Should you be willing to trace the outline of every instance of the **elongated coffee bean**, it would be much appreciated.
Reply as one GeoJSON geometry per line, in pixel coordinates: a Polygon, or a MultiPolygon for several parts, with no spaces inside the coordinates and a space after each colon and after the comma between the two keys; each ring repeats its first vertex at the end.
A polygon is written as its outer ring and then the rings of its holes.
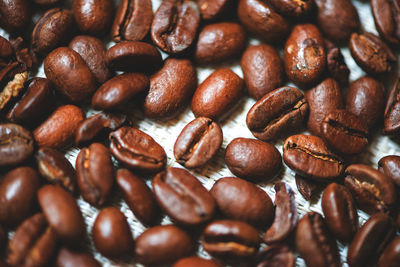
{"type": "Polygon", "coordinates": [[[396,81],[391,90],[388,98],[386,104],[384,115],[384,126],[383,133],[389,135],[395,135],[400,132],[400,76],[396,81]]]}
{"type": "Polygon", "coordinates": [[[399,24],[400,14],[400,2],[397,0],[371,0],[370,4],[372,13],[375,21],[375,25],[378,31],[383,38],[389,42],[396,45],[400,43],[400,28],[399,24]]]}
{"type": "Polygon", "coordinates": [[[399,254],[400,248],[400,237],[398,236],[392,240],[386,247],[379,259],[378,266],[381,267],[395,267],[400,265],[400,252],[399,254]]]}
{"type": "Polygon", "coordinates": [[[294,254],[286,245],[274,244],[275,245],[270,245],[259,252],[257,256],[257,267],[276,267],[274,266],[295,267],[296,265],[296,258],[294,254]]]}

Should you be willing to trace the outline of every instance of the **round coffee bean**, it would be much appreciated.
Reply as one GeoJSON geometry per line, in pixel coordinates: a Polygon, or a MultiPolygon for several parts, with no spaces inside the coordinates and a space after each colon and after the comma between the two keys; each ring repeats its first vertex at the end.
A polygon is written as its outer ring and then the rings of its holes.
{"type": "Polygon", "coordinates": [[[400,237],[396,237],[387,245],[379,259],[378,266],[381,267],[392,267],[399,266],[400,264],[400,237]]]}
{"type": "Polygon", "coordinates": [[[393,155],[389,155],[380,159],[378,163],[379,169],[382,172],[392,179],[394,183],[398,186],[400,186],[400,156],[393,155]]]}
{"type": "Polygon", "coordinates": [[[68,248],[64,247],[59,250],[57,257],[55,267],[70,267],[74,266],[79,267],[101,267],[101,265],[98,261],[94,259],[94,257],[88,253],[80,252],[72,250],[68,248]]]}
{"type": "Polygon", "coordinates": [[[6,0],[0,2],[0,23],[3,28],[7,31],[11,33],[15,33],[25,29],[24,28],[29,24],[32,14],[31,16],[32,11],[30,1],[24,0],[6,0]]]}

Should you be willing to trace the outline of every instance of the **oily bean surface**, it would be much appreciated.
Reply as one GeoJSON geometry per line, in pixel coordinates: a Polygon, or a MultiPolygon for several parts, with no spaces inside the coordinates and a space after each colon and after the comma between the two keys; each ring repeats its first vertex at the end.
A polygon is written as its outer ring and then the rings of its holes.
{"type": "Polygon", "coordinates": [[[59,251],[57,255],[55,267],[69,267],[73,266],[82,267],[101,267],[101,264],[96,260],[94,258],[91,254],[83,252],[77,251],[72,250],[66,247],[62,247],[59,251]]]}
{"type": "Polygon", "coordinates": [[[398,186],[400,186],[400,156],[394,155],[389,155],[384,157],[379,160],[378,165],[379,169],[378,170],[382,172],[392,179],[394,183],[398,186]]]}

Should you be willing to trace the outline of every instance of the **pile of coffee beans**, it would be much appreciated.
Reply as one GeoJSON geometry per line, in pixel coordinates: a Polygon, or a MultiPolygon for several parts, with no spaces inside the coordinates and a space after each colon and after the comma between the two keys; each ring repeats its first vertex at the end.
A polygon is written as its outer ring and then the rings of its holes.
{"type": "Polygon", "coordinates": [[[302,258],[307,266],[400,266],[400,155],[387,155],[379,160],[377,168],[364,164],[363,158],[372,140],[385,134],[397,142],[400,132],[400,76],[396,74],[400,37],[400,0],[371,0],[370,6],[379,35],[365,31],[352,0],[164,0],[155,6],[156,0],[0,0],[0,25],[6,34],[0,38],[0,266],[85,266],[102,266],[93,254],[127,265],[190,267],[247,266],[277,266],[294,267],[302,258]],[[197,176],[220,158],[235,177],[218,177],[209,191],[197,176]],[[255,138],[243,136],[224,142],[224,126],[240,112],[248,115],[241,123],[255,138]],[[340,50],[347,45],[354,60],[367,75],[349,82],[350,71],[340,50]],[[153,131],[137,125],[143,120],[152,121],[164,126],[164,137],[173,141],[174,145],[159,144],[153,131]],[[179,135],[171,135],[167,127],[179,120],[189,105],[195,118],[183,127],[179,135]],[[298,209],[299,199],[296,189],[310,205],[319,201],[322,212],[311,211],[303,215],[298,209]],[[146,229],[138,235],[121,207],[121,201],[146,229]],[[282,180],[283,170],[289,168],[295,175],[296,190],[282,180]],[[214,71],[199,84],[198,68],[208,68],[214,71]],[[95,217],[85,219],[81,202],[94,209],[95,217]],[[242,100],[252,98],[254,104],[249,110],[240,109],[242,100]],[[243,79],[230,68],[240,61],[243,79]],[[371,216],[363,225],[358,224],[361,211],[371,216]],[[274,202],[264,189],[266,184],[275,190],[274,202]],[[346,260],[340,257],[339,246],[348,246],[346,260]],[[72,163],[66,155],[72,150],[77,151],[76,161],[72,163]],[[38,70],[43,67],[45,77],[39,77],[38,70]],[[260,44],[250,45],[250,40],[258,39],[260,44]],[[399,76],[393,84],[387,77],[399,76]]]}

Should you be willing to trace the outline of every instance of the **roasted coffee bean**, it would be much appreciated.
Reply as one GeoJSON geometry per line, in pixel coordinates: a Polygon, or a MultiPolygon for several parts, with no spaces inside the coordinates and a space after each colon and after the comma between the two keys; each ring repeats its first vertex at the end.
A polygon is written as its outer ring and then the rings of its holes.
{"type": "Polygon", "coordinates": [[[62,187],[73,194],[76,190],[77,179],[75,170],[64,154],[52,148],[48,147],[41,147],[36,154],[36,158],[39,172],[47,181],[53,184],[58,185],[62,187]]]}
{"type": "Polygon", "coordinates": [[[97,109],[106,110],[114,110],[122,107],[126,104],[130,102],[135,96],[148,90],[150,84],[149,80],[147,76],[141,73],[125,73],[114,77],[103,84],[98,89],[95,93],[92,98],[92,104],[93,108],[97,109]]]}
{"type": "Polygon", "coordinates": [[[314,0],[318,8],[317,19],[319,27],[324,34],[326,36],[332,41],[338,43],[348,42],[349,39],[352,33],[357,31],[360,26],[360,22],[358,14],[356,9],[350,0],[314,0]]]}
{"type": "Polygon", "coordinates": [[[121,257],[130,253],[133,248],[133,243],[134,243],[131,231],[129,226],[123,213],[118,209],[114,207],[108,207],[101,210],[98,214],[92,228],[92,233],[94,244],[97,250],[104,256],[113,258],[117,257],[121,257]]]}
{"type": "Polygon", "coordinates": [[[125,201],[134,214],[143,224],[148,225],[153,225],[157,223],[160,218],[160,210],[152,191],[146,184],[143,180],[126,169],[118,169],[116,176],[116,181],[119,187],[122,192],[123,197],[125,201]]]}
{"type": "Polygon", "coordinates": [[[151,76],[150,81],[150,88],[144,102],[144,112],[147,117],[161,119],[169,119],[177,115],[187,106],[197,87],[197,73],[195,68],[190,60],[169,58],[164,63],[164,65],[161,69],[151,76]]]}
{"type": "Polygon", "coordinates": [[[31,43],[32,51],[38,54],[45,55],[47,54],[56,48],[67,44],[73,36],[75,31],[75,23],[72,11],[64,9],[58,8],[53,8],[44,13],[36,24],[33,30],[31,38],[31,43]]]}
{"type": "Polygon", "coordinates": [[[0,88],[0,112],[9,103],[19,95],[23,88],[28,76],[28,74],[26,66],[17,62],[12,62],[3,67],[0,66],[0,82],[2,86],[0,88]]]}
{"type": "Polygon", "coordinates": [[[139,263],[146,265],[159,265],[171,263],[179,259],[190,255],[194,250],[193,243],[188,234],[179,228],[173,225],[162,225],[150,228],[145,231],[136,239],[135,254],[139,263]]]}
{"type": "Polygon", "coordinates": [[[14,169],[5,174],[0,183],[0,224],[13,227],[16,226],[29,216],[31,215],[37,204],[37,191],[40,186],[40,181],[39,174],[33,169],[29,167],[21,167],[14,169]]]}
{"type": "Polygon", "coordinates": [[[268,3],[269,4],[279,13],[290,18],[303,18],[311,13],[312,10],[314,9],[315,3],[314,1],[302,0],[298,1],[286,0],[269,0],[268,3]]]}
{"type": "Polygon", "coordinates": [[[394,183],[388,176],[369,166],[360,164],[353,164],[346,168],[345,176],[346,176],[344,181],[345,185],[351,192],[357,203],[359,208],[370,214],[378,212],[388,212],[393,211],[393,209],[396,204],[396,192],[394,183]]]}
{"type": "Polygon", "coordinates": [[[196,46],[194,58],[197,63],[202,64],[217,64],[238,57],[244,49],[246,44],[246,35],[244,29],[239,24],[230,22],[223,22],[219,23],[211,24],[205,26],[200,32],[196,46]]]}
{"type": "Polygon", "coordinates": [[[1,64],[5,64],[10,60],[14,53],[13,48],[10,42],[2,36],[0,36],[0,60],[1,64]]]}
{"type": "Polygon", "coordinates": [[[282,167],[282,158],[280,153],[275,146],[259,140],[243,138],[236,138],[230,142],[226,149],[225,162],[232,173],[240,177],[253,181],[267,181],[273,179],[278,174],[282,167]]]}
{"type": "Polygon", "coordinates": [[[400,29],[399,25],[400,19],[400,2],[397,0],[371,0],[370,4],[372,13],[375,21],[375,25],[378,31],[383,38],[389,42],[393,44],[400,44],[400,29]]]}
{"type": "Polygon", "coordinates": [[[302,92],[296,88],[290,87],[281,87],[265,95],[257,102],[253,106],[249,111],[247,115],[246,122],[247,126],[255,137],[264,141],[268,141],[280,138],[289,132],[300,129],[308,113],[308,104],[302,92]]]}
{"type": "Polygon", "coordinates": [[[197,118],[201,116],[210,118],[217,121],[221,121],[225,119],[240,100],[243,94],[243,80],[231,70],[226,68],[222,68],[215,71],[205,80],[200,84],[193,96],[191,107],[194,114],[197,118]]]}
{"type": "Polygon", "coordinates": [[[393,155],[389,155],[380,159],[378,163],[379,171],[383,172],[385,175],[392,179],[394,183],[398,186],[400,186],[400,156],[393,155]]]}
{"type": "Polygon", "coordinates": [[[42,124],[37,127],[33,133],[35,140],[40,147],[44,147],[63,148],[72,143],[76,129],[84,118],[83,117],[82,111],[79,107],[72,105],[66,105],[62,106],[55,110],[53,114],[45,120],[42,124]]]}
{"type": "Polygon", "coordinates": [[[51,185],[42,186],[38,193],[38,197],[39,203],[49,225],[60,238],[66,243],[73,244],[79,241],[85,233],[85,226],[81,212],[74,198],[68,193],[60,187],[51,185]]]}
{"type": "Polygon", "coordinates": [[[4,166],[17,165],[25,161],[32,155],[34,148],[34,143],[32,135],[28,130],[16,124],[8,123],[10,124],[0,124],[0,166],[4,166]]]}
{"type": "Polygon", "coordinates": [[[123,127],[109,134],[110,143],[110,148],[113,155],[120,161],[128,167],[135,170],[143,172],[156,172],[161,170],[165,167],[166,161],[166,154],[163,148],[150,136],[140,130],[129,127],[123,127]]]}
{"type": "Polygon", "coordinates": [[[307,266],[311,267],[326,266],[341,266],[340,259],[336,242],[330,235],[323,218],[319,213],[314,212],[310,212],[305,214],[298,224],[296,232],[296,248],[300,255],[305,261],[307,266]]]}
{"type": "Polygon", "coordinates": [[[271,245],[265,248],[260,252],[258,253],[257,258],[257,263],[256,267],[296,267],[296,258],[293,253],[286,245],[274,244],[276,245],[271,245]]]}
{"type": "Polygon", "coordinates": [[[254,257],[258,250],[261,241],[259,236],[257,230],[248,224],[240,221],[226,220],[221,220],[219,221],[215,221],[207,226],[204,231],[201,238],[201,243],[205,251],[214,257],[226,259],[233,259],[237,260],[248,259],[254,257]]]}
{"type": "Polygon", "coordinates": [[[124,40],[135,41],[141,41],[146,36],[149,31],[153,16],[152,7],[152,0],[122,0],[119,5],[116,14],[111,31],[111,39],[116,42],[119,42],[124,40]]]}
{"type": "Polygon", "coordinates": [[[309,87],[317,83],[325,70],[326,62],[326,51],[323,38],[317,27],[311,24],[301,24],[294,27],[285,45],[284,52],[284,61],[286,74],[290,80],[299,86],[304,87],[309,87]]]}
{"type": "Polygon", "coordinates": [[[387,245],[379,259],[378,264],[379,267],[395,267],[400,265],[400,237],[396,237],[387,245]]]}
{"type": "Polygon", "coordinates": [[[365,224],[359,229],[350,245],[349,245],[347,257],[347,262],[350,267],[366,266],[376,261],[381,254],[385,247],[395,235],[396,231],[394,221],[387,215],[382,213],[378,213],[371,216],[365,224]]]}
{"type": "Polygon", "coordinates": [[[189,48],[195,40],[200,21],[200,11],[196,2],[189,0],[164,0],[154,15],[151,28],[151,36],[153,41],[159,48],[165,52],[175,54],[182,52],[189,48]]]}
{"type": "MultiPolygon", "coordinates": [[[[0,251],[5,251],[6,247],[7,249],[8,239],[8,234],[6,230],[5,230],[3,226],[0,225],[0,251]]],[[[3,264],[1,261],[0,264],[3,264]]],[[[6,266],[5,264],[2,266],[6,266]]]]}
{"type": "Polygon", "coordinates": [[[336,183],[332,183],[324,190],[321,201],[321,205],[325,218],[326,224],[332,234],[338,239],[345,242],[350,242],[357,231],[358,225],[358,215],[356,206],[352,196],[349,190],[345,187],[336,183]]]}
{"type": "Polygon", "coordinates": [[[101,264],[96,260],[95,260],[93,256],[88,253],[87,253],[71,250],[68,248],[64,247],[59,250],[56,260],[56,262],[55,267],[73,267],[71,266],[78,267],[101,267],[101,264]]]}
{"type": "Polygon", "coordinates": [[[210,192],[216,201],[218,208],[224,216],[230,219],[244,221],[257,227],[265,227],[271,224],[274,214],[274,208],[271,200],[268,194],[256,185],[252,183],[236,177],[228,177],[217,180],[211,189],[210,192]]]}
{"type": "Polygon", "coordinates": [[[397,56],[392,51],[380,38],[375,35],[367,32],[362,34],[352,33],[349,46],[352,56],[358,65],[365,71],[370,74],[378,74],[390,72],[392,68],[393,63],[397,61],[397,56]]]}
{"type": "Polygon", "coordinates": [[[234,1],[230,0],[197,0],[201,15],[203,20],[213,20],[222,17],[232,6],[234,1]]]}
{"type": "Polygon", "coordinates": [[[240,0],[237,11],[238,15],[240,21],[248,31],[265,40],[269,42],[276,43],[282,41],[289,34],[290,27],[287,21],[270,7],[267,3],[261,0],[240,0]]]}
{"type": "Polygon", "coordinates": [[[241,59],[241,67],[243,71],[244,81],[248,92],[251,97],[257,100],[261,98],[266,94],[279,87],[283,84],[284,79],[283,64],[281,59],[276,49],[269,45],[263,44],[251,46],[246,49],[241,59]]]}
{"type": "Polygon", "coordinates": [[[393,87],[390,92],[389,96],[387,100],[385,109],[384,114],[384,126],[383,133],[389,135],[395,135],[400,132],[400,77],[399,77],[393,86],[393,87]]]}
{"type": "Polygon", "coordinates": [[[368,129],[364,122],[355,115],[345,110],[337,110],[327,114],[322,122],[321,127],[321,133],[322,137],[332,149],[336,151],[341,154],[351,155],[361,153],[365,148],[368,144],[368,129]]]}
{"type": "Polygon", "coordinates": [[[341,52],[340,48],[336,46],[331,42],[329,40],[325,39],[325,43],[327,55],[327,62],[326,60],[327,68],[328,76],[329,76],[338,81],[341,85],[346,86],[348,85],[350,72],[349,68],[347,66],[342,53],[341,52]]]}
{"type": "Polygon", "coordinates": [[[266,232],[264,236],[264,241],[268,244],[275,243],[279,243],[283,241],[288,238],[297,225],[298,219],[297,210],[297,206],[295,198],[295,194],[289,185],[283,182],[278,182],[274,187],[276,193],[275,198],[275,213],[274,220],[270,228],[266,232]]]}
{"type": "Polygon", "coordinates": [[[31,6],[31,2],[26,0],[4,0],[0,2],[0,24],[2,28],[11,33],[15,33],[24,30],[31,20],[31,15],[32,11],[31,6]]]}
{"type": "Polygon", "coordinates": [[[205,165],[217,152],[221,146],[223,139],[223,133],[221,128],[218,123],[215,122],[211,119],[204,117],[198,117],[185,126],[176,140],[174,147],[174,155],[177,162],[187,168],[197,168],[205,165]]]}
{"type": "Polygon", "coordinates": [[[112,0],[97,0],[89,1],[81,0],[74,0],[72,7],[74,17],[78,27],[82,33],[86,33],[90,35],[103,35],[110,28],[114,13],[114,5],[112,0]]]}
{"type": "Polygon", "coordinates": [[[79,189],[84,199],[91,204],[95,206],[102,206],[110,194],[113,185],[114,175],[113,164],[111,160],[110,150],[100,143],[93,143],[87,148],[81,149],[76,160],[76,167],[79,189]]]}
{"type": "Polygon", "coordinates": [[[27,219],[18,227],[9,243],[7,251],[7,262],[10,266],[27,267],[29,266],[34,267],[46,266],[50,261],[56,249],[57,243],[57,236],[46,220],[42,213],[38,213],[27,219]]]}
{"type": "Polygon", "coordinates": [[[310,201],[315,194],[317,193],[318,189],[318,184],[316,181],[309,179],[303,177],[297,174],[295,176],[296,186],[299,192],[304,198],[305,200],[310,201]]]}
{"type": "Polygon", "coordinates": [[[106,48],[102,42],[98,39],[94,37],[81,35],[82,36],[76,36],[69,44],[69,48],[70,48],[79,54],[86,63],[93,74],[96,80],[100,84],[102,84],[110,78],[111,73],[106,64],[105,60],[106,48]]]}
{"type": "Polygon", "coordinates": [[[313,179],[320,180],[334,179],[342,175],[345,167],[342,159],[330,151],[322,139],[316,136],[308,135],[294,135],[288,138],[287,138],[283,146],[283,159],[290,169],[303,176],[309,177],[313,179]]]}
{"type": "Polygon", "coordinates": [[[198,225],[211,220],[215,212],[216,206],[216,202],[212,196],[197,178],[184,169],[169,167],[163,172],[156,175],[152,182],[152,187],[156,198],[159,204],[170,218],[180,224],[192,226],[194,225],[198,225]]]}
{"type": "Polygon", "coordinates": [[[81,122],[76,130],[75,135],[75,145],[82,145],[88,143],[94,139],[100,136],[104,133],[111,130],[115,130],[122,126],[127,120],[127,116],[125,114],[113,113],[107,113],[101,112],[88,118],[81,122]]]}
{"type": "Polygon", "coordinates": [[[321,126],[322,122],[326,115],[333,111],[337,109],[343,109],[344,105],[342,93],[338,82],[332,78],[328,78],[319,84],[315,87],[307,91],[305,95],[308,103],[310,112],[307,124],[307,128],[312,134],[320,136],[321,134],[321,126]]]}
{"type": "Polygon", "coordinates": [[[201,258],[196,256],[191,256],[193,257],[189,257],[183,258],[173,264],[172,267],[222,267],[222,265],[217,262],[213,260],[201,258]]]}

